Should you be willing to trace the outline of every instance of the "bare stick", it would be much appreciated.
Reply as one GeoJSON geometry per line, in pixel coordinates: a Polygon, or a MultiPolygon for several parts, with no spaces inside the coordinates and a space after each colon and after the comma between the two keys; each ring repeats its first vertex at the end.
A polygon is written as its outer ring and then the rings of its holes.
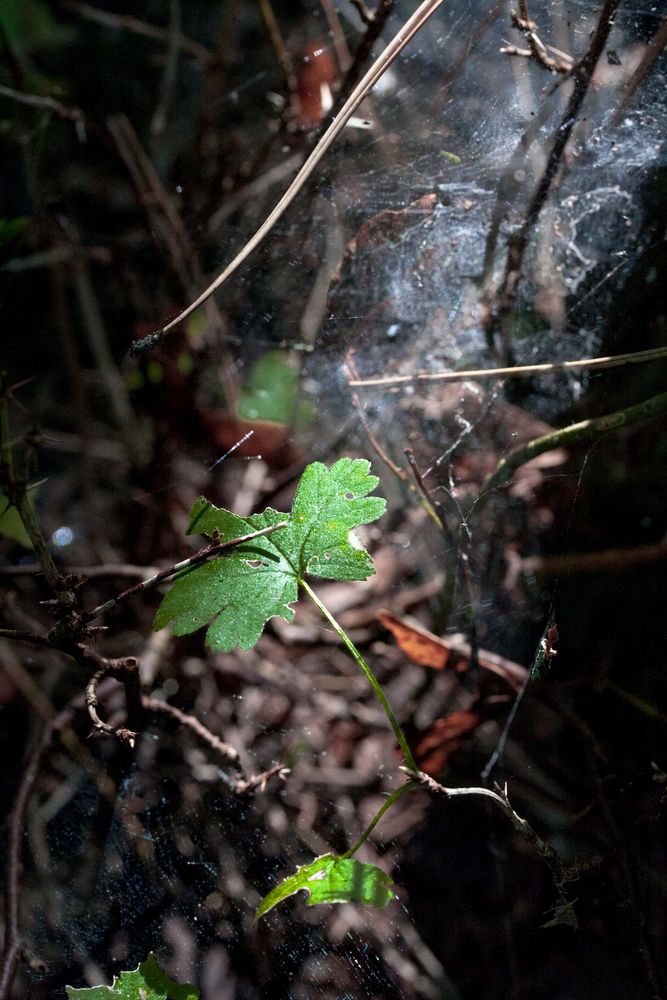
{"type": "Polygon", "coordinates": [[[352,92],[319,141],[280,200],[256,232],[234,258],[204,291],[184,310],[165,326],[147,337],[132,343],[131,354],[136,355],[148,350],[161,343],[170,331],[190,315],[223,285],[264,239],[303,187],[305,183],[368,93],[413,37],[445,0],[425,0],[397,33],[352,92]]]}
{"type": "Polygon", "coordinates": [[[205,546],[189,558],[160,571],[151,577],[127,589],[115,597],[89,611],[84,613],[83,617],[87,622],[124,602],[138,593],[151,589],[164,580],[183,570],[207,561],[227,550],[249,541],[271,534],[276,531],[287,526],[288,522],[284,521],[259,530],[251,532],[238,538],[205,546]]]}
{"type": "Polygon", "coordinates": [[[667,17],[663,17],[659,26],[634,73],[626,85],[621,99],[611,121],[611,126],[616,127],[620,122],[635,93],[645,78],[651,71],[667,43],[667,17]]]}
{"type": "Polygon", "coordinates": [[[269,779],[272,777],[277,776],[281,781],[285,780],[290,771],[284,764],[278,763],[262,773],[252,775],[246,779],[240,779],[233,783],[232,787],[235,793],[241,795],[258,788],[263,792],[269,779]]]}
{"type": "Polygon", "coordinates": [[[78,123],[85,121],[85,115],[79,108],[65,104],[49,96],[36,95],[16,90],[0,84],[0,95],[27,106],[46,109],[62,117],[78,123]]]}
{"type": "Polygon", "coordinates": [[[579,369],[604,369],[629,364],[660,360],[667,357],[667,347],[662,347],[618,355],[551,363],[458,371],[436,372],[422,372],[413,374],[370,379],[353,378],[349,380],[350,387],[384,387],[417,382],[479,380],[486,378],[517,378],[535,375],[554,374],[579,369]]]}
{"type": "MultiPolygon", "coordinates": [[[[8,827],[6,868],[7,872],[5,894],[5,937],[0,974],[0,1000],[8,998],[23,944],[19,929],[19,911],[21,863],[21,849],[24,818],[33,789],[45,742],[44,734],[38,740],[24,771],[16,800],[10,818],[8,827]]],[[[50,727],[46,731],[50,737],[50,727]]]]}
{"type": "Polygon", "coordinates": [[[191,730],[211,748],[236,767],[239,767],[239,756],[236,749],[211,732],[206,726],[193,716],[166,702],[153,697],[143,696],[142,703],[145,710],[152,713],[168,715],[173,718],[181,725],[191,730]]]}
{"type": "Polygon", "coordinates": [[[656,543],[633,547],[613,549],[606,549],[594,552],[564,554],[556,556],[531,556],[520,559],[517,565],[518,570],[525,574],[532,574],[541,578],[557,577],[570,575],[626,572],[639,566],[647,565],[667,558],[667,534],[656,543]]]}
{"type": "Polygon", "coordinates": [[[519,816],[510,804],[506,788],[499,788],[495,791],[482,787],[449,788],[442,785],[426,773],[419,771],[412,771],[403,765],[399,768],[412,780],[422,785],[435,794],[448,799],[465,796],[481,797],[489,799],[502,808],[513,826],[531,845],[547,864],[554,875],[558,891],[567,879],[567,872],[558,853],[543,840],[526,820],[519,816]]]}
{"type": "Polygon", "coordinates": [[[522,224],[509,240],[504,278],[497,296],[495,308],[489,311],[489,337],[497,319],[500,327],[500,347],[505,360],[511,358],[510,316],[517,294],[525,254],[530,237],[549,194],[564,152],[588,91],[593,72],[604,49],[620,0],[606,0],[603,7],[588,50],[581,61],[573,67],[571,75],[574,80],[574,87],[562,118],[558,126],[543,174],[534,192],[522,224]]]}
{"type": "MultiPolygon", "coordinates": [[[[170,30],[141,20],[131,15],[121,15],[100,9],[88,3],[71,0],[60,0],[60,5],[86,19],[117,29],[126,30],[168,44],[170,40],[170,30]]],[[[176,36],[179,47],[203,64],[209,63],[213,57],[212,53],[204,46],[179,32],[176,36]]]]}
{"type": "Polygon", "coordinates": [[[557,51],[542,42],[537,32],[537,25],[529,17],[525,0],[520,0],[521,16],[512,9],[511,16],[513,25],[525,35],[529,45],[529,49],[520,49],[512,44],[501,48],[501,53],[534,59],[541,66],[551,72],[567,75],[571,72],[574,65],[574,60],[565,54],[557,51]],[[553,58],[548,54],[548,50],[553,51],[558,58],[553,58]]]}

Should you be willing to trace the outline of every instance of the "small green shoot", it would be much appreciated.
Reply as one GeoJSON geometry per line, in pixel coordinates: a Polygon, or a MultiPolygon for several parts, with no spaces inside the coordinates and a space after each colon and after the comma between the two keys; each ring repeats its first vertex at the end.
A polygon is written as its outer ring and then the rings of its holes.
{"type": "Polygon", "coordinates": [[[283,900],[304,889],[308,894],[307,905],[327,904],[357,901],[380,909],[396,897],[391,888],[393,881],[384,871],[369,863],[362,863],[352,858],[326,854],[305,865],[299,867],[294,875],[288,877],[263,898],[254,918],[258,920],[283,900]]]}
{"type": "Polygon", "coordinates": [[[89,988],[80,988],[66,987],[68,1000],[199,1000],[199,991],[190,984],[178,985],[158,965],[155,956],[151,953],[135,970],[123,972],[119,977],[115,977],[111,986],[100,986],[89,988]]]}

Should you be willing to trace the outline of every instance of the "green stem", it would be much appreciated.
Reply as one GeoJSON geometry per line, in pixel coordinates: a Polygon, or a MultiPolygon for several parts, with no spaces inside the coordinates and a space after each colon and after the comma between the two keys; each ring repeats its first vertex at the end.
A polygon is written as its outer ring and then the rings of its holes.
{"type": "Polygon", "coordinates": [[[665,415],[667,411],[667,393],[663,393],[633,406],[598,418],[588,419],[535,439],[512,452],[498,464],[496,469],[483,486],[480,496],[485,496],[498,487],[506,484],[518,468],[535,457],[553,449],[587,443],[604,433],[620,428],[629,427],[643,421],[665,415]]]}
{"type": "Polygon", "coordinates": [[[342,640],[351,655],[366,677],[385,713],[405,758],[406,763],[410,770],[418,771],[403,731],[395,716],[390,704],[381,686],[373,672],[347,634],[304,579],[299,578],[299,582],[304,590],[315,604],[342,640]]]}
{"type": "Polygon", "coordinates": [[[367,839],[374,828],[382,817],[393,805],[402,794],[419,786],[416,781],[410,781],[394,791],[388,798],[379,810],[368,826],[351,848],[346,852],[340,856],[342,859],[351,858],[360,848],[367,839]]]}

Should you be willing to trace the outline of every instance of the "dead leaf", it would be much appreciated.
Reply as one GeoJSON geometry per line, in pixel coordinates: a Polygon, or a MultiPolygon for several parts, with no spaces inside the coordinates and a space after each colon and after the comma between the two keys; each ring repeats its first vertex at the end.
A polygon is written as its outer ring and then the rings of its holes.
{"type": "Polygon", "coordinates": [[[440,670],[445,669],[466,670],[468,665],[465,658],[465,654],[455,648],[449,640],[439,638],[427,630],[387,611],[382,610],[377,613],[378,619],[394,636],[399,647],[414,663],[440,670]]]}
{"type": "Polygon", "coordinates": [[[437,720],[419,736],[412,747],[415,758],[420,769],[431,776],[436,776],[442,772],[449,759],[460,747],[468,736],[469,738],[483,721],[483,716],[477,711],[471,709],[457,711],[437,720]]]}
{"type": "MultiPolygon", "coordinates": [[[[467,670],[470,662],[471,652],[469,644],[462,639],[440,638],[424,628],[382,609],[377,615],[379,621],[393,634],[400,649],[415,663],[435,669],[453,669],[460,673],[467,670]]],[[[527,672],[526,668],[504,657],[481,648],[478,652],[478,662],[481,667],[498,675],[517,692],[524,683],[527,672]]]]}

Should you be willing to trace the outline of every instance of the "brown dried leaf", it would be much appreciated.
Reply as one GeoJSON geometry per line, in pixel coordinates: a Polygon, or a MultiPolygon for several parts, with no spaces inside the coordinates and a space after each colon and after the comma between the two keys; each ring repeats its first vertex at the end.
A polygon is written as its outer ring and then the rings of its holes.
{"type": "MultiPolygon", "coordinates": [[[[383,610],[378,612],[378,620],[393,634],[400,649],[415,663],[435,669],[452,669],[463,673],[469,667],[471,652],[469,644],[464,641],[438,637],[429,631],[387,611],[383,610]]],[[[481,648],[478,652],[478,663],[482,668],[498,675],[515,690],[519,690],[526,678],[526,668],[504,657],[481,648]]]]}

